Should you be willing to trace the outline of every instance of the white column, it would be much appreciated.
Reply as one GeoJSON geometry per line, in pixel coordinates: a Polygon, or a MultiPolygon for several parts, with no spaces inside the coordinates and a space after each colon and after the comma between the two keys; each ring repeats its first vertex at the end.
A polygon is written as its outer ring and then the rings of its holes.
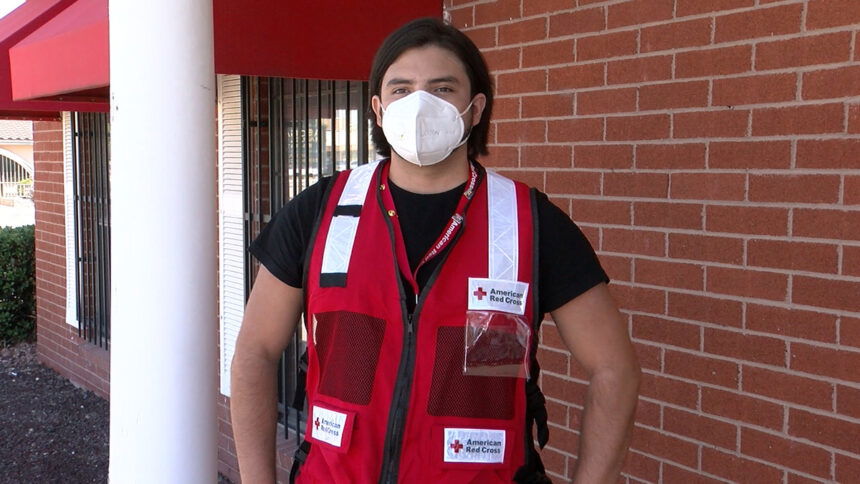
{"type": "Polygon", "coordinates": [[[110,0],[111,155],[112,318],[111,322],[110,481],[114,483],[157,482],[190,484],[215,482],[217,469],[217,417],[216,220],[215,83],[213,53],[212,0],[110,0]]]}

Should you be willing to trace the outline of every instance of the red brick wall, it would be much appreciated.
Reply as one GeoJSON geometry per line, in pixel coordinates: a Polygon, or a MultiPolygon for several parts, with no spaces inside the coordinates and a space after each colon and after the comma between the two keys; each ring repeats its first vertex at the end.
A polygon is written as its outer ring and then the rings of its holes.
{"type": "Polygon", "coordinates": [[[66,262],[62,122],[34,122],[33,130],[34,142],[35,183],[34,198],[35,206],[37,329],[37,347],[40,360],[74,382],[94,391],[105,399],[109,397],[109,352],[93,345],[78,337],[77,329],[66,322],[66,262]]]}
{"type": "MultiPolygon", "coordinates": [[[[760,482],[860,481],[860,145],[860,2],[853,0],[647,0],[481,1],[445,0],[446,12],[485,52],[498,87],[491,164],[544,190],[583,227],[613,280],[612,289],[628,320],[644,371],[637,421],[624,473],[629,481],[697,482],[721,479],[760,482]]],[[[550,401],[552,439],[543,456],[557,481],[568,479],[575,465],[584,376],[562,349],[553,327],[543,331],[544,388],[550,401]]]]}

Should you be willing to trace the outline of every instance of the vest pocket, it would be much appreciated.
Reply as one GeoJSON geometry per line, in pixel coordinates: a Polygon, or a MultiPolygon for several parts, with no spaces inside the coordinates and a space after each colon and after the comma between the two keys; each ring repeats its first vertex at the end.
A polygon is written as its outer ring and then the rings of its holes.
{"type": "Polygon", "coordinates": [[[385,328],[385,321],[368,315],[346,311],[334,311],[314,314],[313,338],[319,365],[319,393],[347,402],[366,406],[370,402],[377,365],[385,328]]]}
{"type": "Polygon", "coordinates": [[[518,381],[516,377],[463,375],[464,361],[465,330],[463,326],[444,326],[437,329],[436,351],[428,407],[428,412],[435,416],[498,419],[510,419],[514,418],[515,394],[518,381]]]}

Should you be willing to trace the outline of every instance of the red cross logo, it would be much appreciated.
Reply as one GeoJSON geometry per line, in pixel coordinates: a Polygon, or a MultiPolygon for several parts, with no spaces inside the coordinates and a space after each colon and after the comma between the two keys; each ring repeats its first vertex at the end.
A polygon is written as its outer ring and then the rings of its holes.
{"type": "Polygon", "coordinates": [[[318,429],[320,425],[320,421],[318,417],[315,420],[314,424],[317,429],[318,429]]]}
{"type": "Polygon", "coordinates": [[[479,301],[482,300],[483,297],[487,295],[487,293],[481,288],[483,287],[478,287],[478,289],[472,293],[474,294],[472,295],[476,296],[479,301]]]}
{"type": "Polygon", "coordinates": [[[454,451],[455,454],[459,453],[459,452],[464,446],[460,443],[458,439],[457,438],[450,446],[454,451]]]}

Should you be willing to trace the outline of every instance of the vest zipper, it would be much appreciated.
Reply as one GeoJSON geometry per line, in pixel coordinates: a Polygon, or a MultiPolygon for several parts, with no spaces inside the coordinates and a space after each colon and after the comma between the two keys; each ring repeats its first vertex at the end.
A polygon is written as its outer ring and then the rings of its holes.
{"type": "MultiPolygon", "coordinates": [[[[416,304],[413,314],[408,313],[405,302],[403,280],[397,263],[396,248],[396,239],[393,225],[387,214],[379,192],[377,192],[377,201],[388,229],[391,242],[394,252],[398,286],[401,297],[401,308],[406,328],[404,335],[404,343],[395,383],[385,439],[381,473],[379,484],[395,484],[398,479],[399,463],[403,437],[403,427],[405,426],[407,409],[410,397],[414,370],[416,344],[415,339],[415,329],[426,295],[431,289],[447,259],[460,237],[467,230],[465,217],[460,228],[454,236],[449,245],[439,256],[441,260],[416,298],[416,304]]],[[[479,185],[483,178],[480,173],[479,185]]]]}
{"type": "Polygon", "coordinates": [[[403,429],[406,419],[406,409],[408,405],[412,381],[412,375],[414,367],[414,318],[417,313],[416,305],[416,313],[407,316],[403,352],[395,386],[394,396],[391,407],[383,459],[383,472],[380,478],[380,483],[395,483],[397,479],[397,474],[403,435],[403,429]]]}
{"type": "MultiPolygon", "coordinates": [[[[441,260],[416,298],[416,304],[414,312],[409,315],[404,304],[402,305],[406,330],[404,337],[404,345],[395,385],[395,389],[390,412],[383,457],[382,474],[378,483],[385,484],[393,484],[397,482],[400,454],[402,449],[403,429],[405,425],[407,409],[410,397],[414,370],[416,343],[415,338],[415,327],[423,307],[423,303],[442,269],[451,251],[460,237],[465,231],[465,219],[463,225],[451,242],[447,250],[441,256],[441,260]]],[[[402,278],[398,278],[401,294],[404,292],[402,278]]]]}

